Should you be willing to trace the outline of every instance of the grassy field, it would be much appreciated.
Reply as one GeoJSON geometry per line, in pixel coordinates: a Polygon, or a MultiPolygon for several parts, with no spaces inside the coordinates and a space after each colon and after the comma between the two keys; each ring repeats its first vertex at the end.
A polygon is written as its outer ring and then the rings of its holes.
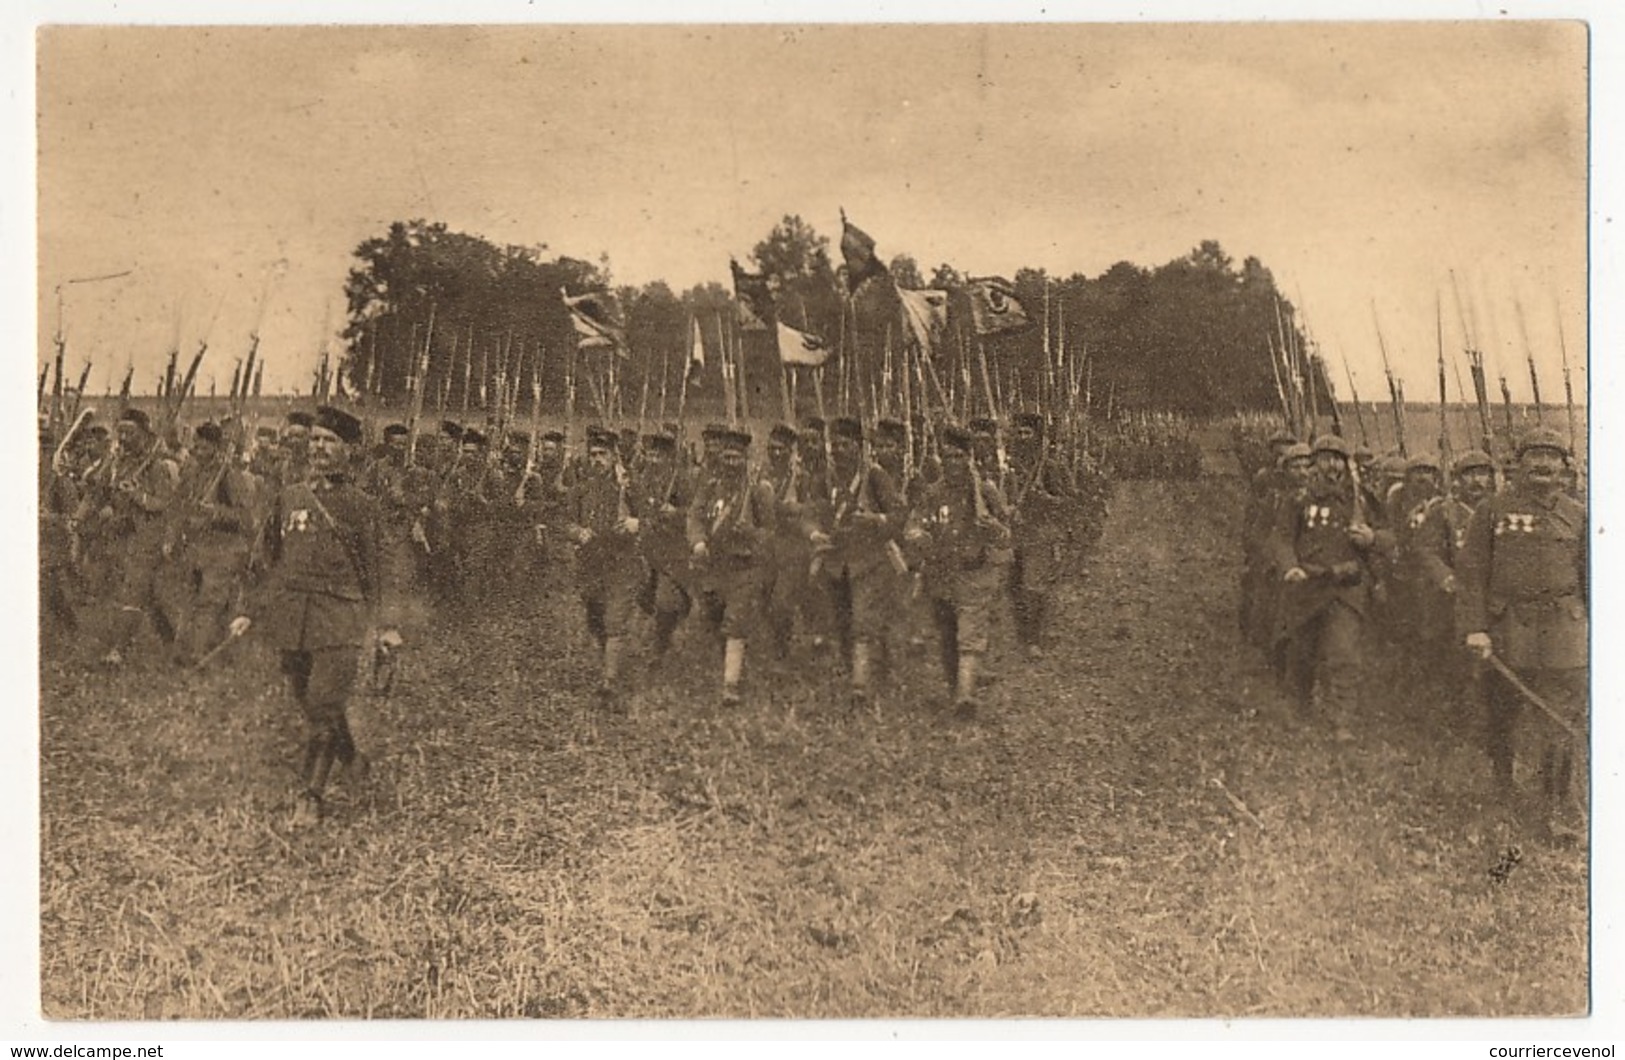
{"type": "Polygon", "coordinates": [[[1374,676],[1353,746],[1333,744],[1327,724],[1297,720],[1234,630],[1238,499],[1232,479],[1121,484],[1100,550],[1059,597],[1059,647],[1037,663],[1018,662],[1001,629],[984,723],[969,727],[941,721],[931,652],[900,635],[876,717],[848,717],[834,663],[805,643],[787,666],[751,657],[746,706],[730,713],[715,702],[715,648],[697,628],[680,633],[677,658],[657,667],[640,658],[629,716],[601,716],[594,708],[592,655],[576,609],[562,596],[500,614],[450,619],[413,646],[394,697],[361,703],[359,727],[383,753],[366,789],[338,786],[330,820],[314,832],[287,831],[299,727],[267,660],[246,643],[236,663],[196,677],[139,668],[105,678],[64,647],[42,662],[42,1010],[55,1019],[1126,1016],[1491,1016],[1582,1013],[1587,1007],[1587,856],[1521,841],[1487,797],[1488,779],[1468,726],[1446,709],[1374,676]],[[1523,861],[1499,884],[1490,875],[1510,843],[1523,842],[1523,861]]]}

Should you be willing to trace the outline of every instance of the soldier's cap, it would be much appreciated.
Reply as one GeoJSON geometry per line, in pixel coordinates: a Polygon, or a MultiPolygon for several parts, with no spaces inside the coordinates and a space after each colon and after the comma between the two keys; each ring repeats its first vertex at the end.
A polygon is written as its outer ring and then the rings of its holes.
{"type": "Polygon", "coordinates": [[[1405,466],[1407,473],[1422,470],[1428,470],[1439,471],[1441,466],[1439,460],[1433,454],[1419,452],[1411,456],[1405,466]]]}
{"type": "Polygon", "coordinates": [[[263,425],[256,428],[256,437],[260,439],[271,440],[275,440],[277,436],[277,429],[273,426],[263,425]]]}
{"type": "Polygon", "coordinates": [[[1489,454],[1479,449],[1471,449],[1458,456],[1454,462],[1452,470],[1454,474],[1459,475],[1471,470],[1479,469],[1493,471],[1496,465],[1489,454]]]}
{"type": "Polygon", "coordinates": [[[729,428],[724,424],[714,422],[706,424],[703,428],[701,434],[704,441],[719,441],[729,432],[729,428]]]}
{"type": "Polygon", "coordinates": [[[752,441],[752,435],[747,431],[740,429],[727,429],[720,440],[724,449],[731,451],[742,452],[748,449],[752,441]]]}
{"type": "Polygon", "coordinates": [[[907,427],[901,421],[893,419],[882,419],[876,425],[874,433],[874,440],[900,445],[905,443],[907,436],[907,427]]]}
{"type": "Polygon", "coordinates": [[[83,429],[82,433],[87,436],[106,436],[109,432],[107,427],[102,424],[92,424],[83,429]]]}
{"type": "Polygon", "coordinates": [[[288,426],[298,426],[309,428],[315,425],[315,416],[310,412],[298,408],[287,413],[285,421],[288,426]]]}
{"type": "Polygon", "coordinates": [[[363,437],[363,424],[357,417],[341,409],[331,406],[321,406],[316,410],[313,426],[330,431],[347,444],[359,444],[363,437]]]}
{"type": "Polygon", "coordinates": [[[1283,429],[1273,432],[1269,439],[1269,445],[1272,447],[1282,447],[1289,446],[1298,442],[1298,438],[1289,430],[1283,429]]]}
{"type": "Polygon", "coordinates": [[[769,434],[769,441],[787,446],[794,446],[799,440],[799,435],[796,429],[783,422],[774,424],[769,434]]]}
{"type": "Polygon", "coordinates": [[[119,422],[133,424],[138,427],[144,432],[152,433],[150,418],[145,411],[137,408],[126,408],[119,417],[119,422]]]}
{"type": "Polygon", "coordinates": [[[459,424],[450,420],[444,420],[441,424],[440,429],[442,434],[453,439],[460,439],[464,432],[464,428],[459,424]]]}
{"type": "Polygon", "coordinates": [[[197,426],[194,431],[194,438],[219,445],[224,443],[224,433],[218,424],[211,422],[206,422],[197,426]]]}
{"type": "Polygon", "coordinates": [[[566,435],[562,430],[556,429],[551,429],[541,434],[541,440],[558,444],[564,444],[566,440],[566,435]]]}
{"type": "Polygon", "coordinates": [[[674,439],[681,437],[683,433],[681,426],[675,421],[665,421],[660,426],[661,431],[669,435],[674,439]]]}
{"type": "Polygon", "coordinates": [[[1317,454],[1324,452],[1331,452],[1339,455],[1346,459],[1351,455],[1348,445],[1341,437],[1329,434],[1317,437],[1312,444],[1312,453],[1317,454]]]}
{"type": "Polygon", "coordinates": [[[1377,458],[1374,452],[1368,445],[1361,444],[1356,447],[1354,451],[1354,459],[1362,464],[1369,464],[1377,458]]]}
{"type": "Polygon", "coordinates": [[[857,419],[850,417],[839,417],[830,422],[829,427],[831,438],[842,438],[860,443],[863,439],[863,426],[857,419]]]}
{"type": "Polygon", "coordinates": [[[1406,466],[1405,458],[1396,453],[1383,455],[1378,464],[1379,471],[1386,476],[1400,477],[1404,474],[1406,466]]]}
{"type": "Polygon", "coordinates": [[[1313,460],[1313,451],[1307,443],[1299,442],[1294,442],[1283,450],[1279,458],[1283,466],[1288,463],[1298,460],[1313,460]]]}
{"type": "Polygon", "coordinates": [[[475,428],[465,428],[462,433],[460,439],[462,445],[482,449],[488,447],[489,440],[485,433],[475,428]]]}
{"type": "Polygon", "coordinates": [[[676,449],[676,440],[672,435],[664,433],[649,433],[642,436],[643,447],[647,451],[653,453],[673,453],[676,449]]]}
{"type": "Polygon", "coordinates": [[[387,438],[401,436],[407,436],[409,432],[407,425],[396,422],[388,425],[383,429],[383,436],[387,438]]]}
{"type": "Polygon", "coordinates": [[[1517,444],[1516,455],[1520,460],[1524,453],[1532,449],[1548,449],[1556,451],[1566,458],[1570,455],[1568,447],[1562,435],[1554,429],[1546,427],[1537,427],[1524,434],[1517,444]]]}
{"type": "Polygon", "coordinates": [[[996,421],[990,418],[981,417],[970,420],[968,424],[969,429],[973,434],[986,435],[997,435],[998,427],[996,421]]]}
{"type": "Polygon", "coordinates": [[[587,428],[586,435],[586,440],[588,451],[596,449],[613,451],[618,448],[619,438],[615,431],[598,425],[592,425],[587,428]]]}
{"type": "Polygon", "coordinates": [[[508,450],[519,449],[528,449],[530,442],[530,435],[527,431],[511,430],[508,434],[506,443],[508,450]]]}
{"type": "Polygon", "coordinates": [[[628,426],[620,428],[618,435],[620,439],[624,442],[629,440],[635,442],[639,436],[637,431],[634,427],[628,426]]]}
{"type": "Polygon", "coordinates": [[[1029,429],[1038,434],[1043,434],[1045,427],[1044,419],[1041,414],[1027,412],[1017,414],[1014,418],[1014,426],[1019,429],[1029,429]]]}
{"type": "Polygon", "coordinates": [[[941,443],[944,448],[963,453],[971,451],[974,441],[974,437],[970,430],[965,427],[955,424],[946,424],[941,428],[940,437],[941,443]]]}
{"type": "Polygon", "coordinates": [[[822,434],[826,427],[826,421],[822,418],[818,416],[812,416],[807,419],[802,428],[803,433],[813,433],[822,434]]]}

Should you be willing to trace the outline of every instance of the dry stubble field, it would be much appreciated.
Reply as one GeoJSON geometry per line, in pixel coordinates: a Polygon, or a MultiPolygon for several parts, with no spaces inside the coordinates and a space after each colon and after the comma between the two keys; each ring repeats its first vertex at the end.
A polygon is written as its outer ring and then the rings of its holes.
{"type": "Polygon", "coordinates": [[[285,829],[299,732],[268,662],[247,647],[235,666],[197,677],[138,670],[106,678],[56,646],[42,664],[42,1012],[50,1019],[1463,1015],[1570,1014],[1587,1009],[1586,855],[1523,843],[1524,861],[1500,884],[1489,876],[1513,835],[1484,797],[1486,774],[1460,721],[1373,678],[1357,744],[1338,748],[1322,725],[1296,720],[1235,632],[1237,481],[1215,477],[1189,484],[1121,483],[1101,547],[1059,601],[1060,646],[1038,664],[1017,664],[1003,630],[982,725],[944,725],[933,712],[938,678],[929,650],[902,645],[876,719],[845,716],[838,674],[804,642],[788,668],[751,658],[747,706],[729,714],[715,704],[712,647],[696,628],[678,636],[683,660],[646,675],[626,718],[595,714],[589,646],[575,608],[556,603],[450,623],[413,649],[394,697],[367,707],[385,755],[368,789],[336,792],[331,820],[312,833],[285,829]]]}

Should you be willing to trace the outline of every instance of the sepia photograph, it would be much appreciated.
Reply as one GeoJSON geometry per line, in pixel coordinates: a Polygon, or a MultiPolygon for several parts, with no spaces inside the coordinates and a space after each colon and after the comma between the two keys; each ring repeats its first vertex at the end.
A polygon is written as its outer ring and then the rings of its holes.
{"type": "Polygon", "coordinates": [[[37,809],[37,981],[14,983],[55,1036],[106,1023],[345,1021],[888,1020],[1565,1019],[1593,1014],[1589,242],[1593,36],[1583,20],[1416,21],[253,25],[35,25],[37,587],[37,809]]]}

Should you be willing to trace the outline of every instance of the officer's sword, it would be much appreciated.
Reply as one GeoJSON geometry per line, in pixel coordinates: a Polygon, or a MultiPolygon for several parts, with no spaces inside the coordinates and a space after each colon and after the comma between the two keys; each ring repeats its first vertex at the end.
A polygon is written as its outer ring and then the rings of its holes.
{"type": "Polygon", "coordinates": [[[1577,743],[1583,744],[1585,740],[1579,731],[1567,721],[1537,693],[1526,684],[1499,656],[1492,652],[1484,657],[1525,699],[1544,713],[1577,743]]]}

